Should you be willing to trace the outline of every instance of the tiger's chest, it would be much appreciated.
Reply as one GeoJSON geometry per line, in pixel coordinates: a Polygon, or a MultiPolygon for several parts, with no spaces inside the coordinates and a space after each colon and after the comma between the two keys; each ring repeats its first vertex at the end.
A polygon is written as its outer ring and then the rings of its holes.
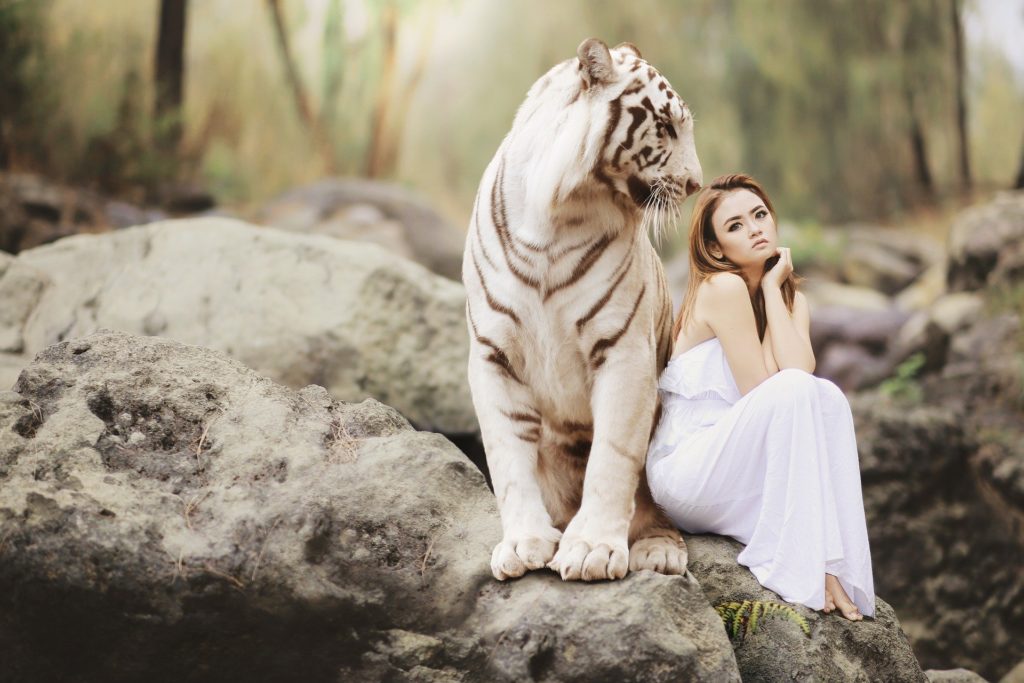
{"type": "Polygon", "coordinates": [[[588,367],[585,348],[573,320],[573,312],[563,306],[546,308],[539,307],[535,314],[529,317],[529,322],[517,340],[517,355],[521,364],[524,380],[534,397],[536,407],[545,415],[560,415],[566,412],[570,413],[569,417],[578,414],[581,406],[588,406],[592,383],[592,375],[588,367]]]}
{"type": "Polygon", "coordinates": [[[515,349],[515,359],[539,409],[546,414],[556,414],[567,418],[582,417],[589,411],[590,397],[595,374],[594,349],[602,340],[614,337],[620,329],[626,337],[642,336],[649,331],[650,295],[643,307],[637,306],[637,294],[644,288],[650,289],[638,255],[631,252],[631,244],[627,243],[611,245],[595,258],[593,263],[587,264],[588,251],[580,248],[570,268],[559,267],[560,263],[551,263],[537,273],[538,286],[533,287],[514,277],[504,281],[504,294],[517,312],[519,324],[511,341],[515,349]],[[635,320],[625,323],[631,315],[635,320]]]}

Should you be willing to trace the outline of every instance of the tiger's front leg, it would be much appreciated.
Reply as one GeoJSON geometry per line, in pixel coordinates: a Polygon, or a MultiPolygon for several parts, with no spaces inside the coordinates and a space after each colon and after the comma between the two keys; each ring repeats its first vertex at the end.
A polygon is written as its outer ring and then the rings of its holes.
{"type": "Polygon", "coordinates": [[[553,525],[551,517],[544,504],[536,473],[540,427],[540,417],[533,408],[531,396],[501,350],[474,339],[471,343],[469,369],[469,384],[482,435],[486,458],[499,508],[504,537],[494,548],[491,559],[492,574],[499,580],[518,577],[530,570],[542,568],[553,556],[562,532],[553,525]]]}
{"type": "Polygon", "coordinates": [[[630,347],[615,347],[599,365],[592,388],[591,402],[594,419],[594,435],[585,475],[580,508],[563,533],[557,553],[547,566],[560,574],[563,580],[623,579],[629,568],[628,532],[635,510],[635,496],[646,453],[648,438],[657,402],[654,351],[641,342],[630,347]]]}

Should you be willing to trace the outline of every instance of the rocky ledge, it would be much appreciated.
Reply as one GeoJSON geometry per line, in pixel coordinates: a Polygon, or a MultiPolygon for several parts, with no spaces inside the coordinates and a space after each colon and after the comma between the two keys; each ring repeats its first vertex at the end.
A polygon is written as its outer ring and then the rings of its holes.
{"type": "Polygon", "coordinates": [[[414,430],[398,412],[372,399],[345,404],[314,384],[297,391],[281,386],[212,349],[105,329],[47,347],[21,373],[13,391],[0,394],[0,637],[6,680],[254,680],[537,681],[925,680],[891,607],[879,598],[876,618],[853,623],[794,605],[800,619],[766,619],[742,638],[731,638],[714,606],[729,601],[779,600],[734,560],[739,544],[717,536],[690,537],[691,572],[670,578],[645,570],[613,582],[563,582],[553,572],[539,571],[505,584],[490,577],[489,553],[502,532],[495,501],[481,473],[444,436],[414,430]]]}

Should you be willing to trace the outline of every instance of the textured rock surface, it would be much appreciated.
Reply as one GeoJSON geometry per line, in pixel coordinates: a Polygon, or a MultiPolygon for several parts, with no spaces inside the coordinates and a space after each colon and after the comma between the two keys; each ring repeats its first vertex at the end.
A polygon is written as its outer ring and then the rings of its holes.
{"type": "Polygon", "coordinates": [[[158,335],[221,350],[268,377],[294,388],[319,383],[341,400],[360,400],[368,395],[395,407],[420,428],[456,435],[476,433],[477,427],[465,372],[468,347],[462,287],[373,245],[255,227],[233,219],[205,218],[161,222],[102,235],[80,235],[22,253],[11,266],[43,273],[49,280],[23,325],[13,319],[0,334],[22,339],[27,360],[47,345],[104,327],[138,334],[158,335]]]}
{"type": "Polygon", "coordinates": [[[693,577],[637,572],[622,581],[593,584],[565,583],[553,572],[534,572],[516,582],[498,583],[490,576],[489,555],[501,532],[496,503],[480,472],[441,435],[413,431],[397,412],[371,399],[358,404],[338,403],[317,385],[296,392],[276,384],[217,352],[164,339],[103,331],[48,347],[0,399],[0,637],[8,680],[132,680],[455,680],[459,681],[740,680],[732,650],[722,624],[693,577]]]}
{"type": "Polygon", "coordinates": [[[863,492],[877,593],[890,597],[919,660],[967,667],[995,681],[1011,663],[1024,657],[1024,645],[1019,638],[1024,622],[1024,551],[1014,532],[1014,518],[985,483],[978,456],[979,435],[969,426],[962,411],[932,405],[913,407],[896,404],[879,395],[866,393],[851,396],[861,464],[863,492]]]}
{"type": "MultiPolygon", "coordinates": [[[[21,262],[13,256],[4,252],[0,252],[0,328],[0,352],[10,354],[21,354],[24,349],[23,331],[25,323],[37,304],[42,291],[49,284],[49,280],[44,273],[21,262]]],[[[10,383],[0,386],[7,388],[10,383]]]]}
{"type": "Polygon", "coordinates": [[[750,571],[735,561],[744,546],[731,538],[714,535],[687,535],[690,571],[697,577],[709,601],[714,605],[731,601],[756,600],[777,602],[791,607],[807,620],[811,634],[809,639],[797,624],[777,618],[763,621],[755,632],[745,636],[735,650],[738,665],[744,681],[926,681],[892,607],[876,595],[876,617],[852,624],[837,612],[827,614],[782,601],[775,593],[762,587],[750,571]]]}

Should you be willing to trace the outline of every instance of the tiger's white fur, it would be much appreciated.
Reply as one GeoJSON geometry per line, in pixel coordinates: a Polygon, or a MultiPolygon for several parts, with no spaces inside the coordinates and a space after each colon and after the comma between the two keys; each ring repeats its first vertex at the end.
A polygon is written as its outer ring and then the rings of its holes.
{"type": "Polygon", "coordinates": [[[565,579],[621,579],[630,568],[682,574],[687,567],[686,547],[680,534],[652,500],[645,477],[644,460],[657,409],[657,377],[669,358],[672,307],[662,265],[646,234],[648,219],[668,218],[703,179],[693,140],[692,115],[664,78],[628,43],[609,50],[601,40],[589,39],[580,45],[576,57],[554,66],[533,85],[481,181],[466,242],[463,268],[470,336],[469,382],[502,521],[503,538],[492,551],[491,571],[500,581],[547,565],[565,579]]]}

